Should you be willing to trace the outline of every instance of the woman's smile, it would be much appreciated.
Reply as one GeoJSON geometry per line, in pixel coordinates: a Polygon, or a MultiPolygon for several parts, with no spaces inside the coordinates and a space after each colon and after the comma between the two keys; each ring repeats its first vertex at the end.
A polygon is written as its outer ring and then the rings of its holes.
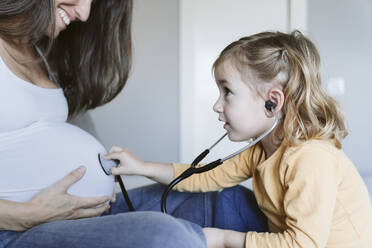
{"type": "Polygon", "coordinates": [[[71,20],[68,15],[63,9],[59,8],[57,8],[57,12],[58,12],[60,18],[61,18],[63,24],[64,22],[65,26],[66,28],[71,22],[71,20]]]}

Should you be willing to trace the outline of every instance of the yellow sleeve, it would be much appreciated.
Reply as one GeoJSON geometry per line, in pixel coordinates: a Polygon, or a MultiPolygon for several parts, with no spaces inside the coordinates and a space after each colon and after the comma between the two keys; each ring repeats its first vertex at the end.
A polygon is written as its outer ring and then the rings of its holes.
{"type": "Polygon", "coordinates": [[[283,205],[285,213],[285,222],[287,229],[281,233],[264,233],[248,232],[246,236],[246,243],[245,247],[254,248],[276,247],[289,248],[301,247],[312,248],[325,247],[330,231],[338,186],[341,180],[341,174],[337,165],[338,161],[337,157],[325,149],[319,148],[305,148],[298,151],[291,158],[287,160],[286,168],[281,176],[285,192],[283,200],[283,205]]]}
{"type": "MultiPolygon", "coordinates": [[[[199,174],[195,174],[177,184],[174,189],[180,191],[200,192],[215,191],[221,188],[231,187],[236,185],[252,176],[252,167],[264,160],[264,152],[260,144],[259,144],[226,161],[219,166],[207,172],[199,174]]],[[[175,178],[177,177],[191,165],[185,164],[173,164],[175,178]]]]}

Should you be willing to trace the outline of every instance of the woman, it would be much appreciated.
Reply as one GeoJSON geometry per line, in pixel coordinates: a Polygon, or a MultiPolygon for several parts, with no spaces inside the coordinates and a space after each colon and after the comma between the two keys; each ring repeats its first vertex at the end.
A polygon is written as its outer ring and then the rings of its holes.
{"type": "Polygon", "coordinates": [[[110,208],[111,215],[99,216],[109,209],[107,203],[113,189],[113,178],[105,176],[98,164],[97,154],[106,152],[100,143],[88,134],[65,122],[68,118],[111,101],[123,88],[127,80],[131,63],[131,30],[132,0],[6,0],[0,2],[0,74],[1,78],[0,105],[1,122],[0,127],[0,162],[2,169],[0,176],[0,231],[0,247],[203,247],[205,243],[201,228],[193,224],[157,213],[143,212],[120,214],[122,198],[110,208]],[[68,173],[80,165],[86,166],[68,173]],[[77,153],[83,146],[85,151],[77,153]]]}

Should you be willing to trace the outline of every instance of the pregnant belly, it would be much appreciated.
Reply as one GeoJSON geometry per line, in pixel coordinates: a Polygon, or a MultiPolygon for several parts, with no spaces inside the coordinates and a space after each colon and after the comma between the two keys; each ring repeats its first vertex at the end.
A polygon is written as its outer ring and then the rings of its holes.
{"type": "Polygon", "coordinates": [[[84,165],[87,169],[86,173],[82,179],[69,188],[68,193],[75,195],[86,197],[102,196],[104,195],[111,196],[113,191],[114,184],[114,180],[113,176],[107,176],[103,171],[99,163],[98,158],[98,153],[106,153],[104,147],[91,135],[77,127],[67,123],[61,122],[55,123],[39,122],[23,129],[7,133],[0,133],[0,198],[15,201],[27,201],[43,189],[53,184],[81,165],[84,165]]]}

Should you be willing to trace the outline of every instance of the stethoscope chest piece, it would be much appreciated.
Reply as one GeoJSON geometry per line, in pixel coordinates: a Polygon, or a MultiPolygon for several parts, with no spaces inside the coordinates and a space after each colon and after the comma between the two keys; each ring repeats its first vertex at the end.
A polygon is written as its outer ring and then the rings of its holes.
{"type": "Polygon", "coordinates": [[[113,167],[117,167],[118,165],[118,163],[114,160],[105,160],[101,154],[98,154],[98,159],[101,166],[103,170],[106,175],[111,175],[110,168],[113,167]]]}
{"type": "MultiPolygon", "coordinates": [[[[115,160],[105,160],[101,154],[98,154],[98,160],[102,168],[102,169],[107,176],[111,175],[110,167],[117,167],[119,164],[119,162],[115,160]]],[[[127,204],[130,211],[135,211],[135,208],[134,208],[132,203],[129,198],[129,196],[125,188],[124,184],[120,175],[116,175],[114,179],[118,182],[124,198],[127,204]]]]}

